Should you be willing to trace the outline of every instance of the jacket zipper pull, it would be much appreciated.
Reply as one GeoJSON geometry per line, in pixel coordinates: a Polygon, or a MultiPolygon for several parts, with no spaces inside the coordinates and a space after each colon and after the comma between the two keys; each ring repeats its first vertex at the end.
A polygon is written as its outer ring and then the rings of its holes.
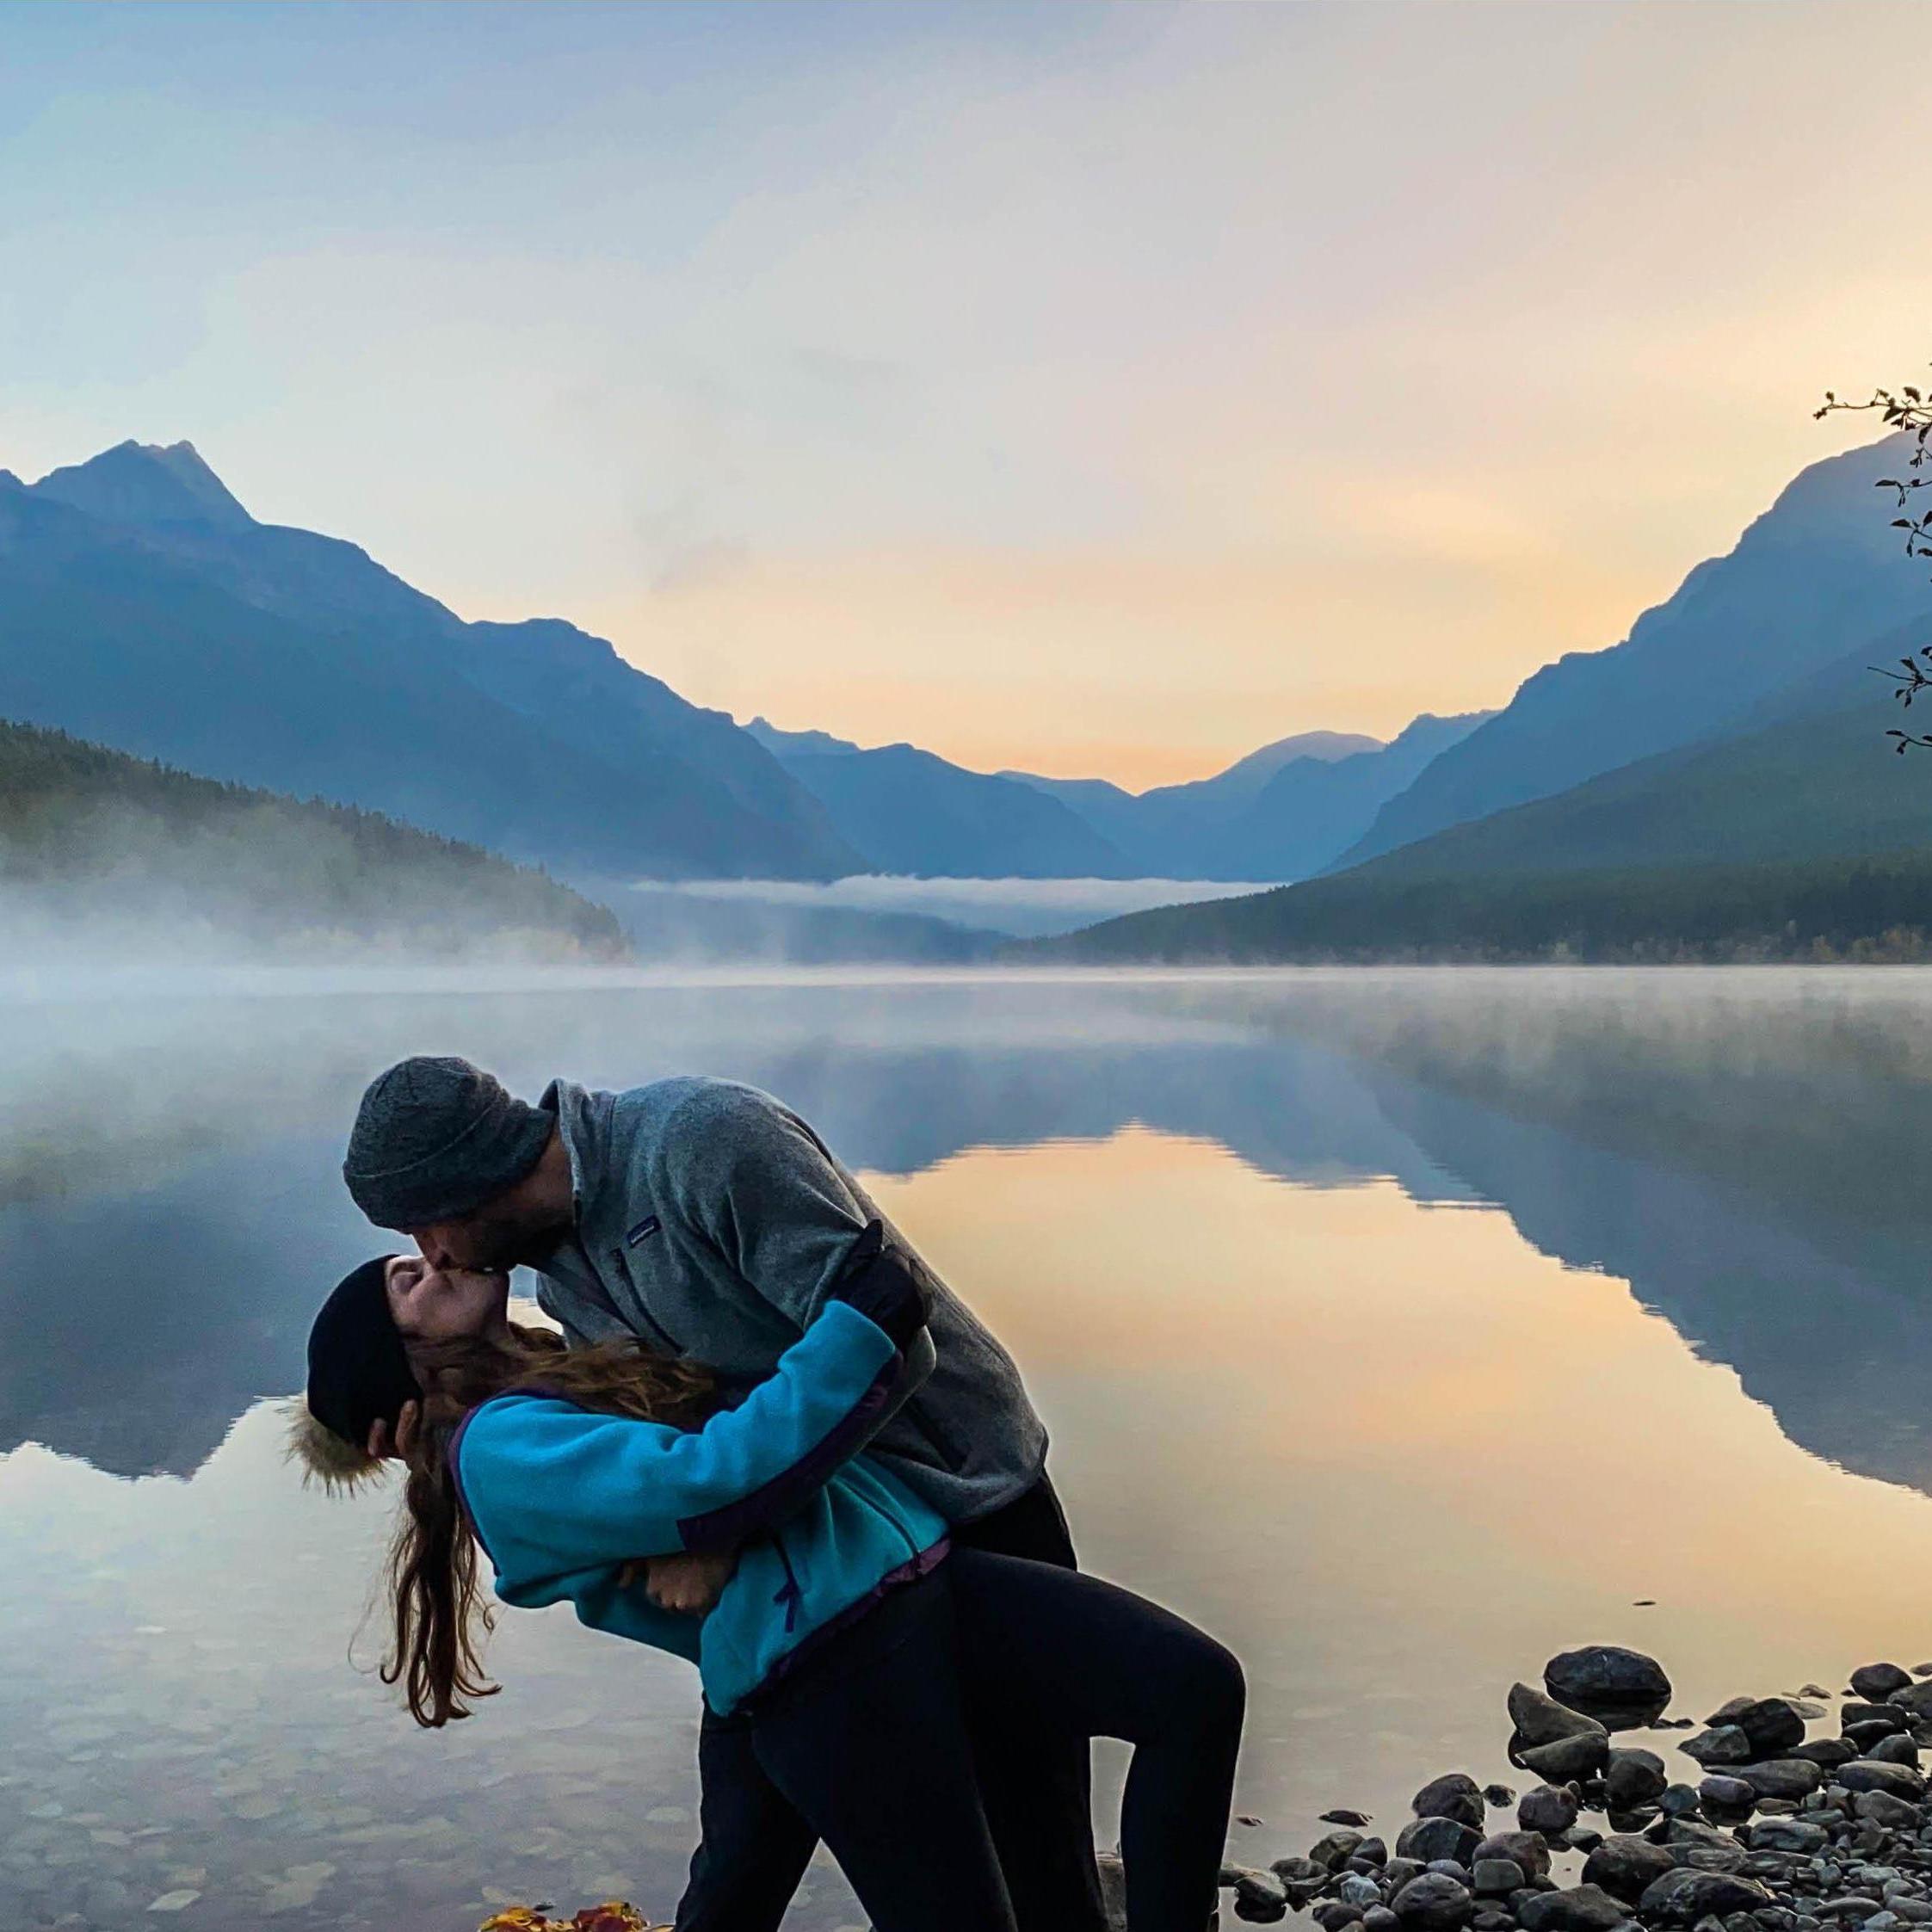
{"type": "Polygon", "coordinates": [[[795,1630],[803,1595],[781,1537],[774,1535],[774,1542],[785,1572],[785,1582],[772,1600],[775,1606],[782,1606],[785,1609],[785,1628],[787,1635],[795,1630]]]}

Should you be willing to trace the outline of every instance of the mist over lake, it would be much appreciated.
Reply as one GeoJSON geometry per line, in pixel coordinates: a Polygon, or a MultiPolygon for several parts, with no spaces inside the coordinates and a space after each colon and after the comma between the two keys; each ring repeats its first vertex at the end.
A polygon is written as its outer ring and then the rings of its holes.
{"type": "MultiPolygon", "coordinates": [[[[231,974],[224,981],[14,985],[0,1015],[0,1627],[5,1636],[0,1875],[9,1923],[125,1926],[170,1892],[197,1891],[196,1926],[460,1924],[497,1900],[625,1896],[667,1914],[694,1839],[696,1680],[682,1663],[582,1631],[565,1612],[505,1616],[490,1654],[504,1693],[451,1732],[419,1734],[373,1675],[382,1632],[364,1621],[388,1505],[305,1493],[282,1460],[275,1399],[296,1386],[315,1301],[374,1241],[340,1187],[341,1142],[362,1083],[405,1051],[466,1052],[528,1095],[559,1074],[613,1087],[693,1070],[753,1080],[800,1109],[1016,1354],[1054,1438],[1051,1461],[1088,1565],[1174,1605],[1233,1645],[1249,1670],[1252,1710],[1237,1802],[1258,1856],[1302,1846],[1336,1804],[1398,1819],[1421,1773],[1450,1765],[1504,1778],[1503,1694],[1559,1648],[1622,1641],[1667,1660],[1682,1713],[1842,1674],[1869,1656],[1932,1654],[1932,1429],[1922,1396],[1932,1360],[1927,1206],[1909,1170],[1932,1125],[1932,988],[1915,974],[1880,971],[1333,972],[1244,974],[231,974]]],[[[816,1932],[862,1923],[836,1873],[816,1868],[791,1923],[816,1932]]],[[[1694,1776],[1669,1731],[1630,1736],[1694,1776]]],[[[1109,1821],[1118,1760],[1103,1749],[1099,1805],[1109,1821]]]]}

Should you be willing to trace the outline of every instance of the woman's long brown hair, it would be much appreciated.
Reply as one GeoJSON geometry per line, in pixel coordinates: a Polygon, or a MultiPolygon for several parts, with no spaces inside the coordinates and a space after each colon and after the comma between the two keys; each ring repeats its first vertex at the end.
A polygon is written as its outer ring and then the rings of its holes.
{"type": "Polygon", "coordinates": [[[388,1583],[393,1620],[393,1651],[380,1668],[384,1683],[403,1683],[410,1712],[420,1725],[434,1729],[471,1714],[467,1702],[496,1693],[482,1669],[481,1645],[494,1620],[478,1589],[478,1544],[461,1503],[449,1451],[456,1430],[470,1410],[493,1396],[534,1386],[597,1411],[688,1427],[699,1423],[715,1404],[713,1379],[701,1366],[654,1355],[627,1342],[569,1350],[554,1333],[511,1324],[507,1334],[410,1349],[410,1361],[425,1391],[423,1421],[409,1456],[402,1513],[389,1558],[388,1583]]]}

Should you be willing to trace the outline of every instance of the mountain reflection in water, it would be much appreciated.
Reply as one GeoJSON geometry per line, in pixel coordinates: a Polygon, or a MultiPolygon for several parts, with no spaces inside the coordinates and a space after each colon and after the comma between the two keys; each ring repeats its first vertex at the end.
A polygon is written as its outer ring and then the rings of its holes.
{"type": "MultiPolygon", "coordinates": [[[[1423,1777],[1454,1768],[1503,1779],[1507,1685],[1579,1641],[1632,1642],[1666,1661],[1682,1713],[1932,1650],[1932,1460],[1917,1397],[1932,1356],[1923,1207],[1905,1170],[1932,1120],[1931,985],[1910,973],[1567,972],[637,984],[225,989],[219,997],[17,1002],[0,1011],[0,1924],[120,1927],[183,1892],[205,1932],[375,1932],[400,1923],[462,1926],[507,1897],[575,1903],[620,1892],[667,1917],[691,1848],[695,1688],[684,1665],[581,1631],[565,1614],[506,1615],[490,1652],[505,1691],[453,1732],[419,1736],[370,1676],[380,1625],[359,1626],[386,1532],[386,1497],[338,1504],[302,1491],[281,1460],[273,1397],[298,1384],[310,1312],[340,1270],[379,1245],[340,1188],[341,1141],[363,1082],[408,1051],[466,1052],[533,1095],[554,1074],[614,1085],[701,1068],[768,1085],[808,1114],[1018,1355],[1054,1437],[1052,1460],[1087,1563],[1201,1620],[1244,1657],[1251,1702],[1237,1808],[1270,1822],[1235,1834],[1244,1858],[1304,1850],[1335,1804],[1398,1817],[1423,1777]]],[[[815,1869],[789,1925],[833,1932],[859,1918],[836,1873],[815,1869]]],[[[1106,1830],[1120,1761],[1103,1750],[1096,1789],[1106,1830]]],[[[1636,1736],[1692,1777],[1675,1731],[1636,1736]]]]}

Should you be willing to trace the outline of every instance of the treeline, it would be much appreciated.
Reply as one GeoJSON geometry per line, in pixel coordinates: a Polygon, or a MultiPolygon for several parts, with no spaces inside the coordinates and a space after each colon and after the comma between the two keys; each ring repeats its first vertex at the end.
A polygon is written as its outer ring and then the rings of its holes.
{"type": "Polygon", "coordinates": [[[448,957],[483,948],[528,957],[602,960],[627,957],[627,937],[613,913],[537,870],[370,812],[200,778],[52,731],[0,721],[0,925],[19,938],[77,941],[135,930],[157,943],[236,941],[250,952],[336,954],[373,949],[448,957]]]}
{"type": "Polygon", "coordinates": [[[1024,947],[1025,955],[1102,963],[1489,964],[1542,961],[1615,964],[1807,962],[1915,963],[1932,959],[1932,848],[1876,857],[1741,865],[1701,865],[1402,880],[1363,873],[1338,875],[1244,898],[1142,912],[1024,947]]]}

